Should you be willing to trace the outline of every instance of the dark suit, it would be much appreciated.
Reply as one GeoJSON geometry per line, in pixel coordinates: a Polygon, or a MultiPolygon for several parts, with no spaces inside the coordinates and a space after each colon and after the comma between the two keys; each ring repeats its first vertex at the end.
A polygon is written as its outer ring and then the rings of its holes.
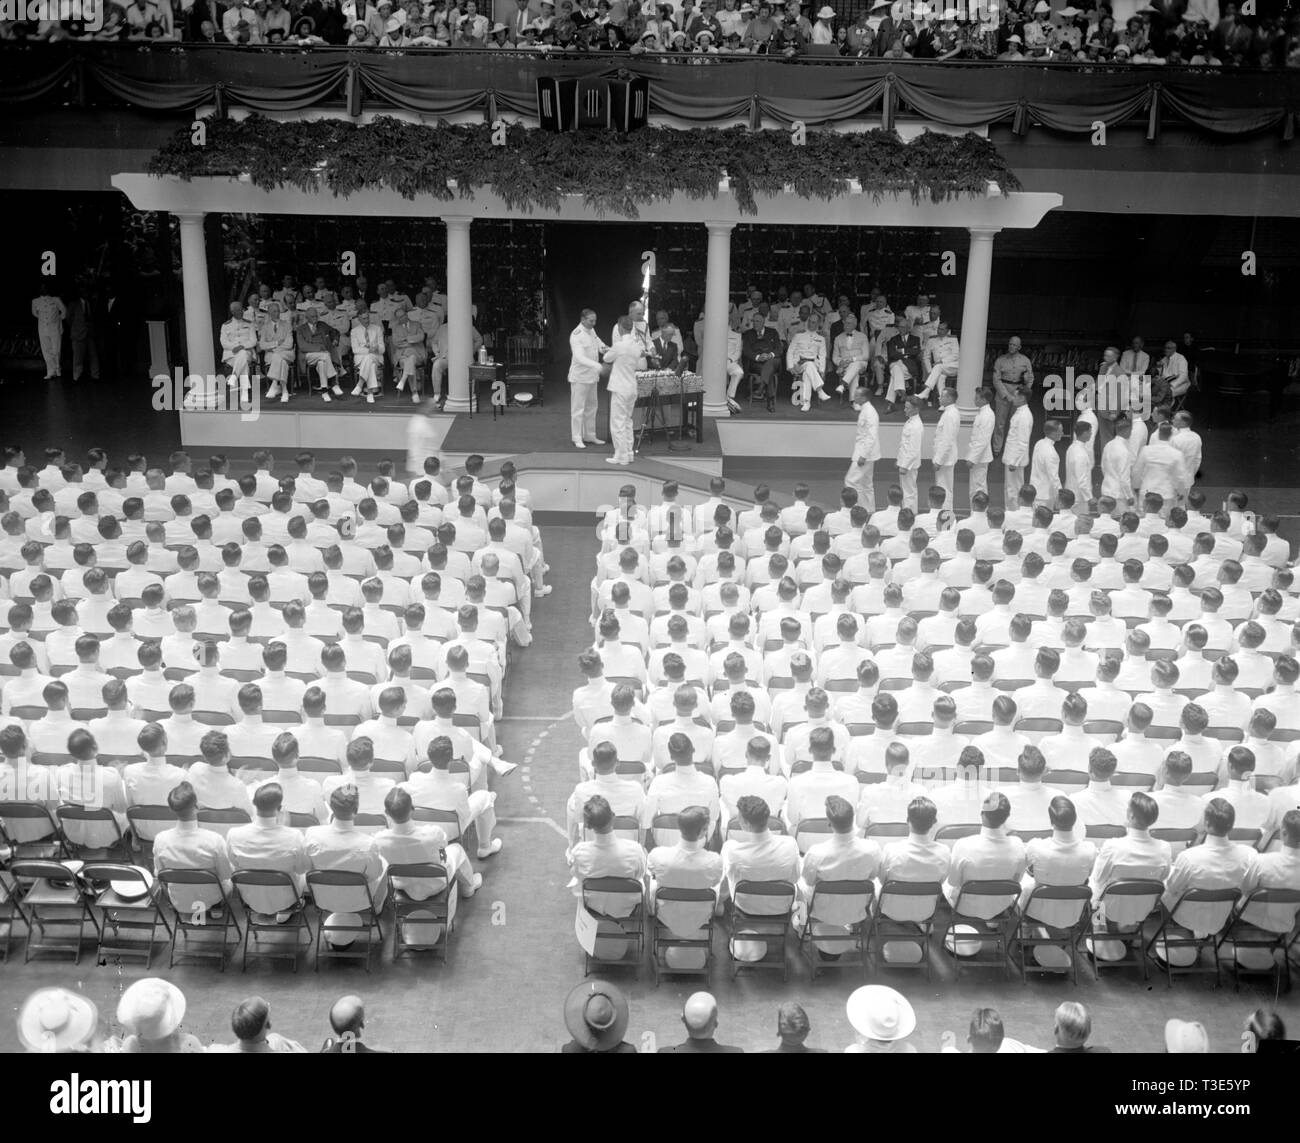
{"type": "Polygon", "coordinates": [[[803,1044],[792,1044],[783,1042],[777,1048],[767,1050],[759,1054],[792,1054],[799,1053],[806,1054],[827,1053],[826,1049],[810,1047],[803,1044]]]}
{"type": "Polygon", "coordinates": [[[679,367],[679,357],[676,343],[670,339],[663,339],[656,335],[651,341],[658,360],[657,368],[664,369],[675,369],[679,367]]]}
{"type": "Polygon", "coordinates": [[[742,340],[743,347],[742,358],[746,370],[757,373],[765,392],[775,395],[778,382],[778,372],[782,363],[782,344],[777,330],[771,326],[765,326],[761,332],[751,329],[745,331],[742,340]],[[769,360],[762,362],[755,361],[756,356],[761,353],[774,354],[769,360]]]}
{"type": "Polygon", "coordinates": [[[660,1048],[658,1054],[736,1054],[743,1053],[744,1049],[734,1046],[719,1044],[713,1037],[707,1038],[691,1038],[677,1045],[660,1048]]]}

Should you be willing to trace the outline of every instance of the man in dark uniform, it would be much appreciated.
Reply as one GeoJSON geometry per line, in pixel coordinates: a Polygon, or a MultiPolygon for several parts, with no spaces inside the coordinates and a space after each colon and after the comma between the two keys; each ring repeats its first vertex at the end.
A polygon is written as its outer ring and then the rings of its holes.
{"type": "Polygon", "coordinates": [[[750,328],[744,331],[742,357],[746,372],[758,373],[763,394],[770,404],[774,401],[779,383],[778,371],[781,363],[782,351],[781,338],[775,326],[768,323],[769,307],[766,302],[760,302],[755,311],[750,328]]]}

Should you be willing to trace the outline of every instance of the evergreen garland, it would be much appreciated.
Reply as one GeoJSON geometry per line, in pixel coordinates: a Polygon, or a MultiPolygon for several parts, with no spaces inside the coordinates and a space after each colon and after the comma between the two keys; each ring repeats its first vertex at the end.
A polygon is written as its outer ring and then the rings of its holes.
{"type": "Polygon", "coordinates": [[[849,193],[848,179],[858,180],[866,196],[907,195],[915,202],[984,194],[990,181],[1008,192],[1020,189],[1019,181],[992,143],[972,133],[953,135],[925,132],[908,143],[884,129],[849,134],[809,131],[805,146],[794,146],[787,131],[646,128],[626,135],[608,130],[560,134],[514,125],[507,129],[506,146],[494,146],[489,125],[427,127],[383,116],[364,126],[341,120],[279,122],[254,115],[243,120],[208,119],[205,145],[196,147],[186,126],[151,159],[149,174],[182,177],[246,175],[263,190],[289,185],[304,191],[323,189],[342,197],[364,189],[391,189],[410,199],[424,193],[445,201],[487,188],[520,213],[557,209],[564,195],[581,195],[591,213],[637,219],[639,206],[668,199],[680,191],[696,201],[717,197],[719,181],[727,177],[741,213],[757,214],[756,196],[779,194],[788,186],[802,198],[828,200],[849,193]]]}

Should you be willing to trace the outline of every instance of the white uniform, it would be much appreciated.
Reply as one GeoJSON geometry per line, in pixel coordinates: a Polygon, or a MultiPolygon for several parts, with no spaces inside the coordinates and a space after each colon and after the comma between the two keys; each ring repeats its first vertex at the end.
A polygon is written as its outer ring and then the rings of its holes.
{"type": "Polygon", "coordinates": [[[1090,502],[1094,499],[1092,484],[1092,455],[1088,444],[1076,440],[1071,443],[1066,453],[1066,487],[1074,494],[1076,509],[1086,511],[1090,502]]]}
{"type": "Polygon", "coordinates": [[[860,502],[870,512],[875,512],[874,479],[874,464],[881,456],[879,436],[879,415],[869,401],[864,403],[858,417],[853,454],[844,479],[845,485],[858,489],[860,502]]]}
{"type": "Polygon", "coordinates": [[[1036,490],[1035,505],[1055,505],[1061,485],[1060,470],[1060,458],[1054,442],[1046,438],[1041,438],[1033,447],[1030,480],[1036,490]]]}
{"type": "Polygon", "coordinates": [[[868,337],[856,328],[852,333],[844,332],[835,337],[832,354],[832,361],[840,375],[842,389],[847,389],[850,401],[858,386],[858,378],[862,370],[867,367],[870,357],[870,345],[868,337]]]}
{"type": "Polygon", "coordinates": [[[903,490],[903,506],[911,508],[915,512],[918,508],[917,485],[917,475],[920,465],[924,426],[918,413],[909,418],[904,424],[900,440],[897,462],[900,471],[899,480],[903,490]]]}
{"type": "Polygon", "coordinates": [[[601,373],[601,355],[606,347],[595,332],[579,324],[571,333],[569,339],[572,357],[568,375],[571,398],[571,439],[574,443],[597,440],[596,423],[598,403],[597,383],[601,373]]]}
{"type": "Polygon", "coordinates": [[[634,453],[633,430],[633,414],[637,393],[636,372],[641,356],[641,343],[633,333],[623,337],[602,356],[605,361],[613,364],[607,387],[610,394],[610,428],[615,463],[631,463],[634,453]]]}
{"type": "Polygon", "coordinates": [[[1133,500],[1132,476],[1133,456],[1128,441],[1121,437],[1114,437],[1107,444],[1103,450],[1101,461],[1102,474],[1101,495],[1113,497],[1121,509],[1128,506],[1133,500]]]}
{"type": "Polygon", "coordinates": [[[822,398],[826,396],[823,390],[823,376],[826,365],[826,340],[820,333],[804,330],[794,335],[790,342],[786,359],[787,368],[794,380],[792,401],[806,410],[810,403],[811,391],[815,389],[822,398]]]}
{"type": "Polygon", "coordinates": [[[35,297],[31,305],[31,313],[37,319],[39,340],[47,371],[45,380],[59,376],[63,329],[63,323],[67,316],[66,306],[60,298],[52,294],[35,297]]]}
{"type": "Polygon", "coordinates": [[[257,331],[253,324],[241,318],[231,318],[222,325],[220,332],[220,340],[223,352],[222,362],[231,366],[231,382],[247,378],[254,360],[254,354],[258,341],[257,331]]]}
{"type": "Polygon", "coordinates": [[[377,392],[380,386],[380,374],[385,358],[385,347],[383,325],[375,318],[368,324],[363,324],[358,320],[353,325],[350,336],[358,382],[353,392],[355,396],[360,392],[363,382],[367,392],[377,392]]]}
{"type": "Polygon", "coordinates": [[[1005,501],[1008,511],[1017,507],[1019,491],[1024,483],[1025,470],[1030,458],[1029,444],[1033,423],[1032,414],[1027,404],[1016,409],[1011,416],[1003,451],[1002,460],[1005,472],[1005,501]]]}
{"type": "Polygon", "coordinates": [[[954,507],[954,486],[955,468],[958,458],[958,434],[960,426],[960,412],[955,403],[947,406],[942,411],[935,431],[933,461],[936,483],[945,490],[946,496],[943,507],[951,511],[954,507]]]}
{"type": "MultiPolygon", "coordinates": [[[[955,378],[958,372],[960,347],[958,339],[951,335],[931,337],[927,342],[923,354],[923,361],[929,367],[922,396],[927,396],[946,378],[955,378]]],[[[951,495],[947,506],[951,507],[951,495]]]]}
{"type": "Polygon", "coordinates": [[[743,337],[739,330],[731,329],[727,334],[726,369],[728,379],[727,394],[728,398],[734,398],[740,382],[744,375],[741,359],[743,344],[743,337]]]}
{"type": "Polygon", "coordinates": [[[1154,439],[1141,451],[1135,466],[1135,475],[1142,497],[1151,492],[1159,494],[1164,500],[1162,515],[1184,495],[1190,483],[1186,470],[1186,465],[1182,452],[1170,442],[1154,439]]]}
{"type": "Polygon", "coordinates": [[[996,421],[996,414],[991,404],[979,407],[974,419],[968,444],[966,459],[970,467],[970,481],[969,494],[972,499],[977,492],[988,493],[987,477],[988,467],[993,458],[992,439],[996,421]]]}

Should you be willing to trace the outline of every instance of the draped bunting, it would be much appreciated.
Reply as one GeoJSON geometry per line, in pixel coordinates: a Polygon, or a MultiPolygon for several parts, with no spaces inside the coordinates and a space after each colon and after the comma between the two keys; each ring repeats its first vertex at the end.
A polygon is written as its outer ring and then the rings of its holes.
{"type": "Polygon", "coordinates": [[[736,119],[753,122],[759,117],[815,125],[865,118],[889,126],[898,112],[909,110],[929,120],[962,129],[1009,119],[1021,133],[1037,123],[1070,134],[1090,132],[1098,119],[1110,126],[1145,114],[1150,138],[1170,118],[1184,120],[1214,135],[1239,136],[1280,126],[1286,138],[1300,106],[1300,71],[1230,70],[981,62],[645,56],[605,53],[545,57],[516,51],[437,50],[367,51],[330,47],[288,48],[60,43],[0,45],[0,103],[14,105],[45,99],[90,103],[119,102],[154,111],[184,111],[217,101],[267,112],[291,111],[331,102],[343,104],[352,114],[392,107],[435,117],[468,112],[535,114],[538,75],[596,78],[623,70],[649,77],[653,111],[697,124],[736,119]]]}

